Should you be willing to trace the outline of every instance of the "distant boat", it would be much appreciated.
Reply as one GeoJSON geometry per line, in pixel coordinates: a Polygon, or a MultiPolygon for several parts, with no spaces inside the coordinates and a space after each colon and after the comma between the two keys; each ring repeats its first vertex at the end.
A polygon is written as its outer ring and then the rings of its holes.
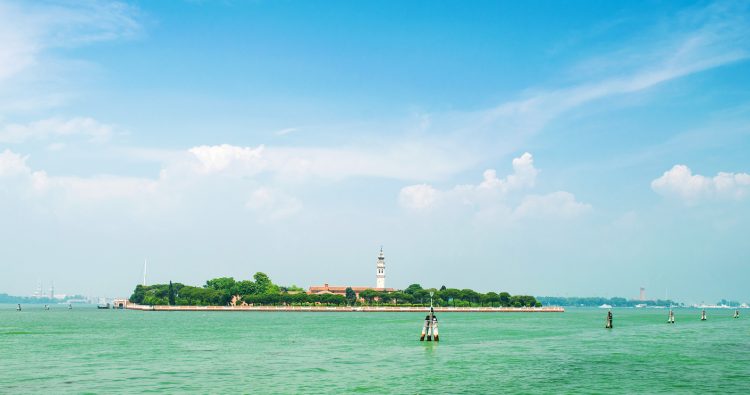
{"type": "Polygon", "coordinates": [[[637,304],[633,307],[638,308],[643,308],[647,307],[647,304],[637,304]]]}
{"type": "Polygon", "coordinates": [[[106,302],[104,298],[100,298],[99,303],[97,306],[98,309],[110,309],[110,304],[107,302],[106,302]]]}
{"type": "Polygon", "coordinates": [[[613,307],[610,305],[605,303],[605,304],[600,305],[598,308],[605,309],[610,309],[613,307]]]}

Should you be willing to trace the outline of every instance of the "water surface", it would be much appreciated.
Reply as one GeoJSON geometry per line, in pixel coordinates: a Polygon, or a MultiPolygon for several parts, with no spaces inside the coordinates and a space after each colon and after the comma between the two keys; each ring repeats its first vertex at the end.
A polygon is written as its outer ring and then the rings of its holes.
{"type": "Polygon", "coordinates": [[[750,313],[746,309],[740,319],[731,319],[732,310],[709,310],[709,320],[701,323],[698,309],[676,309],[676,325],[666,325],[666,310],[614,309],[614,330],[603,329],[606,311],[595,309],[569,309],[564,313],[440,313],[441,343],[418,342],[423,313],[296,313],[274,312],[154,312],[103,310],[87,307],[54,306],[47,312],[40,306],[27,306],[20,314],[10,305],[0,305],[0,393],[137,393],[150,392],[241,393],[609,393],[750,393],[750,313]]]}

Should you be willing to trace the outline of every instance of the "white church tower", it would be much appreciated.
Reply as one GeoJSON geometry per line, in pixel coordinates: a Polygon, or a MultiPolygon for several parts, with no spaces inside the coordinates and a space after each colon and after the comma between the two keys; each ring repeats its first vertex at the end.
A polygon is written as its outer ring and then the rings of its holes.
{"type": "Polygon", "coordinates": [[[376,288],[381,289],[385,289],[385,262],[383,250],[381,245],[380,251],[376,265],[377,270],[376,273],[376,288]]]}

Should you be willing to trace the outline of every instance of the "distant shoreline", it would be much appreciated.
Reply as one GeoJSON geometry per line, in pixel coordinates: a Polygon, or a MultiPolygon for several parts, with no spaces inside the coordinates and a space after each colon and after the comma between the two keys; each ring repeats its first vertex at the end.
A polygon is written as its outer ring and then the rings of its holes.
{"type": "MultiPolygon", "coordinates": [[[[146,311],[247,311],[270,312],[278,311],[285,312],[427,312],[429,307],[374,306],[337,307],[325,306],[170,306],[158,305],[152,306],[127,303],[124,309],[146,311]]],[[[561,313],[566,310],[562,307],[553,307],[440,307],[434,307],[434,312],[449,313],[465,313],[470,312],[493,313],[561,313]]]]}

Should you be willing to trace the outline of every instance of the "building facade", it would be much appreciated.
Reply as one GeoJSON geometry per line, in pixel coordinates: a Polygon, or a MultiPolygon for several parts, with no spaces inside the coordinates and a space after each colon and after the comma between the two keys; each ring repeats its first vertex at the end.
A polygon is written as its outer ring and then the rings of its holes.
{"type": "Polygon", "coordinates": [[[371,290],[392,292],[396,289],[385,287],[385,260],[382,246],[376,262],[376,276],[375,287],[363,286],[331,286],[327,283],[321,286],[310,286],[307,294],[336,294],[346,296],[346,288],[351,288],[356,294],[358,299],[361,291],[371,289],[371,290]]]}

